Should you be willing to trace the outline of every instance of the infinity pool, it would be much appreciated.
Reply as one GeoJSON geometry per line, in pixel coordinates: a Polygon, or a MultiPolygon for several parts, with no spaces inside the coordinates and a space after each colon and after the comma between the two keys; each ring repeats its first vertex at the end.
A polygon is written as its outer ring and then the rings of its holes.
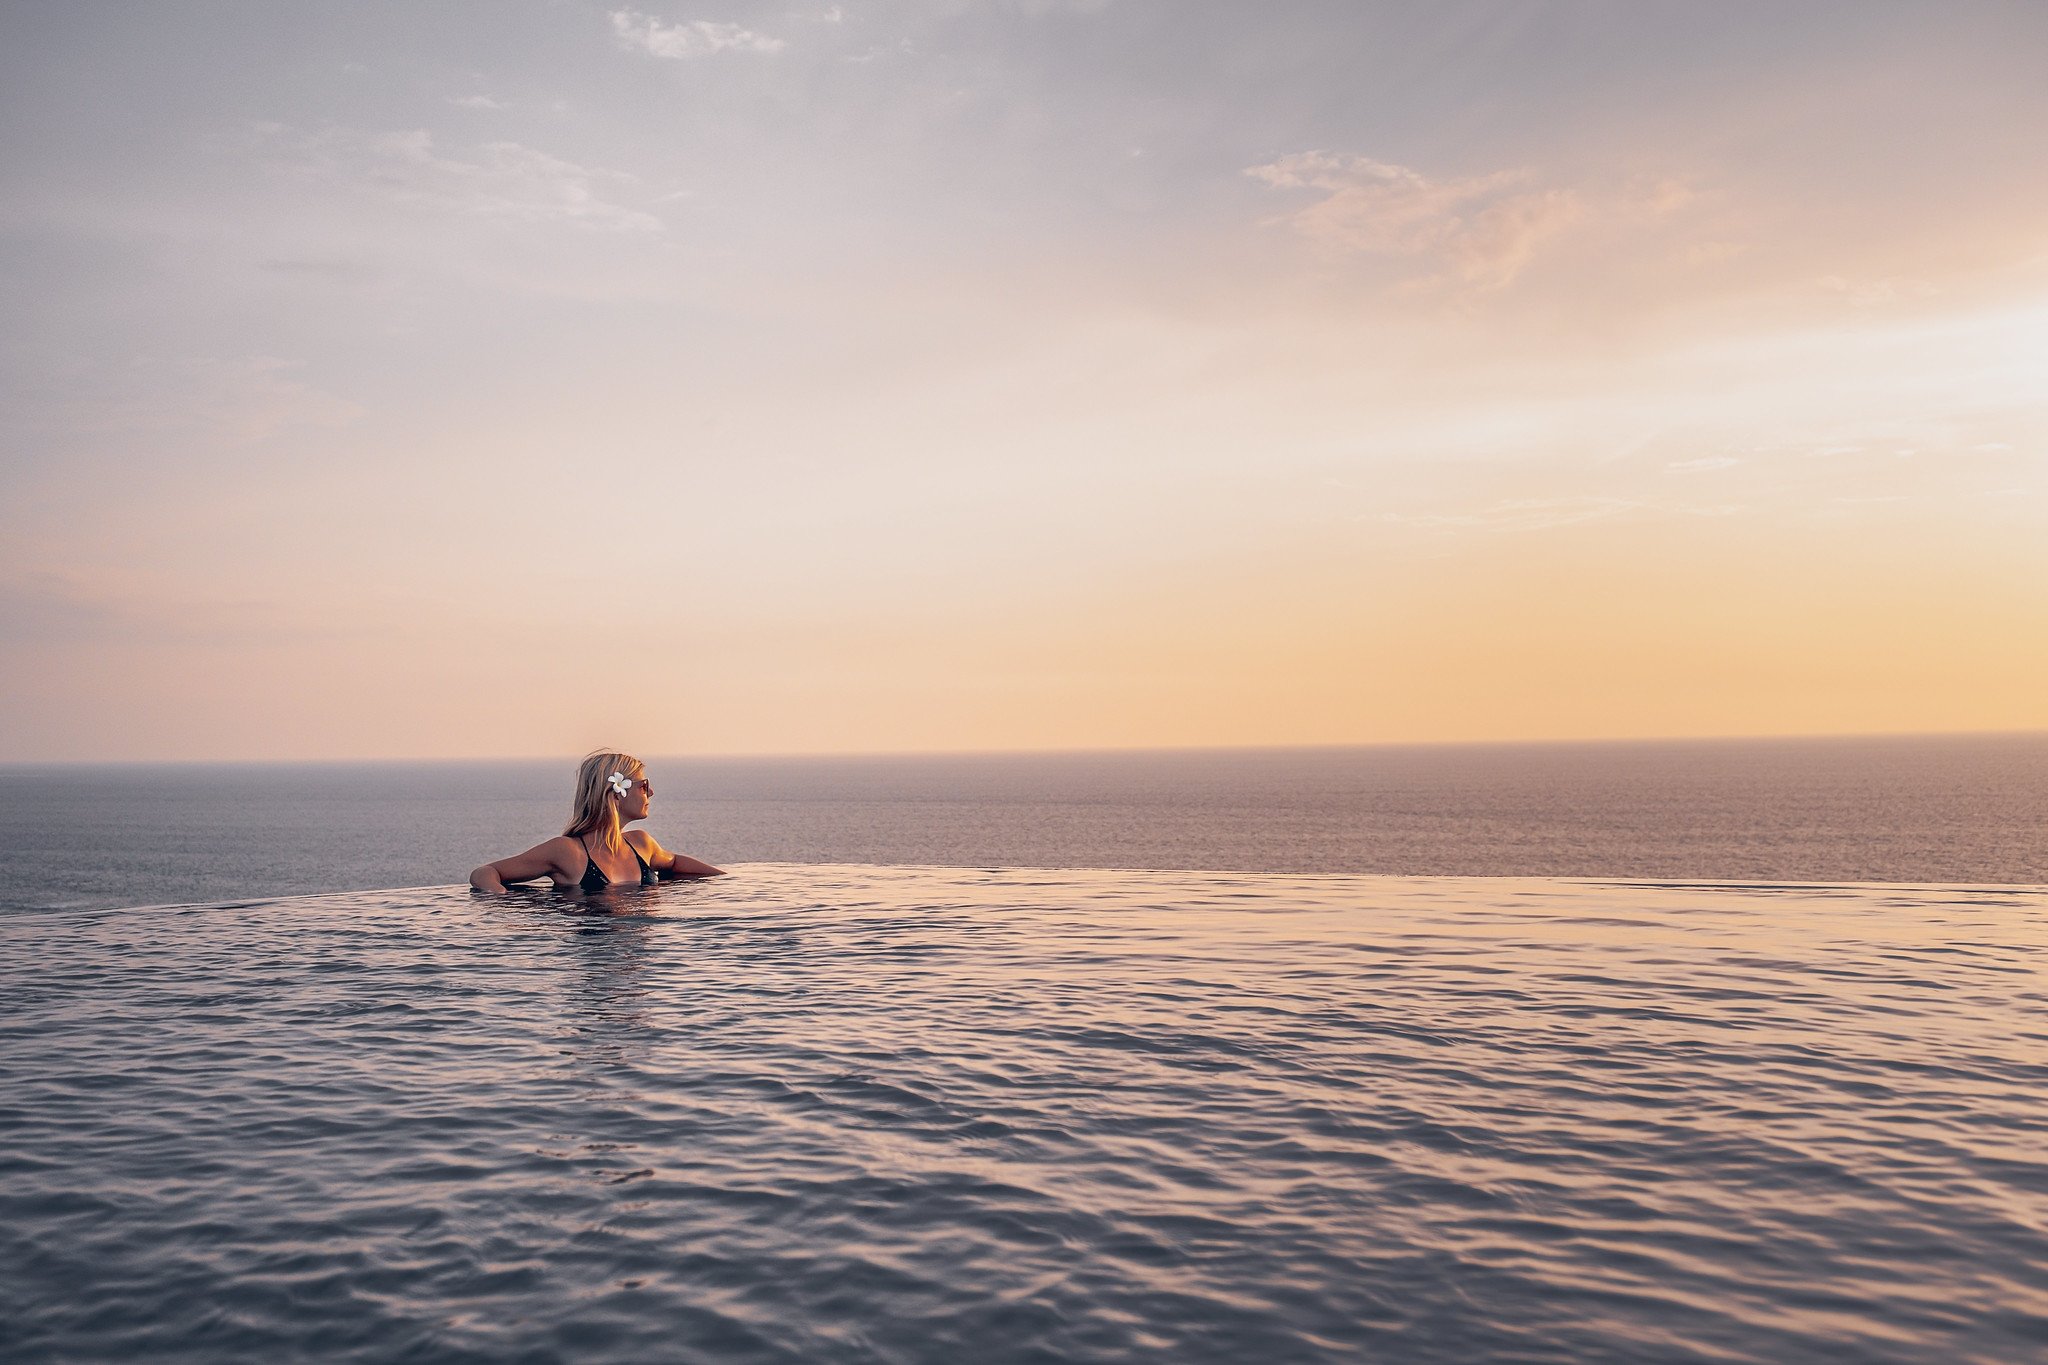
{"type": "Polygon", "coordinates": [[[445,888],[143,910],[16,912],[0,922],[0,1358],[50,1359],[775,1360],[2022,1361],[2048,1350],[2048,892],[2007,889],[1636,884],[768,866],[584,904],[539,894],[491,903],[445,888]]]}

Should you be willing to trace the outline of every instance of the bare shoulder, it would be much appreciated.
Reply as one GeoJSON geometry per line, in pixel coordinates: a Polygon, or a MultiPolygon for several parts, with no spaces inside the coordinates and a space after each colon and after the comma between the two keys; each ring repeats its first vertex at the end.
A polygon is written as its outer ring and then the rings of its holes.
{"type": "Polygon", "coordinates": [[[579,863],[585,858],[585,850],[580,840],[567,834],[550,838],[535,846],[531,853],[549,858],[556,864],[565,868],[572,863],[579,863]]]}
{"type": "Polygon", "coordinates": [[[642,829],[629,829],[621,832],[626,841],[642,854],[659,853],[662,847],[649,831],[642,829]]]}

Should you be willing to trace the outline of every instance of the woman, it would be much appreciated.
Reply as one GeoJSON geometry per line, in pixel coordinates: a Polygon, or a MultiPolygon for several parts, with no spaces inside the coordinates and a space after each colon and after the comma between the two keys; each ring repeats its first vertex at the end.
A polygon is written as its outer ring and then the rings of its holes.
{"type": "Polygon", "coordinates": [[[661,876],[694,878],[722,875],[722,870],[690,857],[666,851],[646,830],[624,831],[623,824],[647,818],[651,803],[651,789],[642,762],[626,754],[600,751],[586,756],[579,767],[573,817],[563,835],[546,841],[525,852],[478,867],[469,875],[470,886],[484,892],[503,892],[509,884],[549,877],[556,889],[596,892],[617,884],[653,885],[661,876]]]}

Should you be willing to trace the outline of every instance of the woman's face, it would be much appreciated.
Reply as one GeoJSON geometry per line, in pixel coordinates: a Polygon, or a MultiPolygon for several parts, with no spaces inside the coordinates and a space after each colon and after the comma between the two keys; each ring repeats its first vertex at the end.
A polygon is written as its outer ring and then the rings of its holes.
{"type": "Polygon", "coordinates": [[[645,819],[650,811],[652,790],[645,771],[641,770],[635,775],[631,786],[625,795],[621,797],[619,814],[622,821],[645,819]]]}

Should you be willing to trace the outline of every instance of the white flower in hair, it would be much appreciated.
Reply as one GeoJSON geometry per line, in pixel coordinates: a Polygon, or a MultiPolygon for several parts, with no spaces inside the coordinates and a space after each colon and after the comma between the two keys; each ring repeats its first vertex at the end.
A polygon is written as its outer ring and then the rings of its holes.
{"type": "Polygon", "coordinates": [[[615,793],[622,797],[628,793],[632,786],[632,781],[622,772],[613,770],[608,779],[615,793]]]}

